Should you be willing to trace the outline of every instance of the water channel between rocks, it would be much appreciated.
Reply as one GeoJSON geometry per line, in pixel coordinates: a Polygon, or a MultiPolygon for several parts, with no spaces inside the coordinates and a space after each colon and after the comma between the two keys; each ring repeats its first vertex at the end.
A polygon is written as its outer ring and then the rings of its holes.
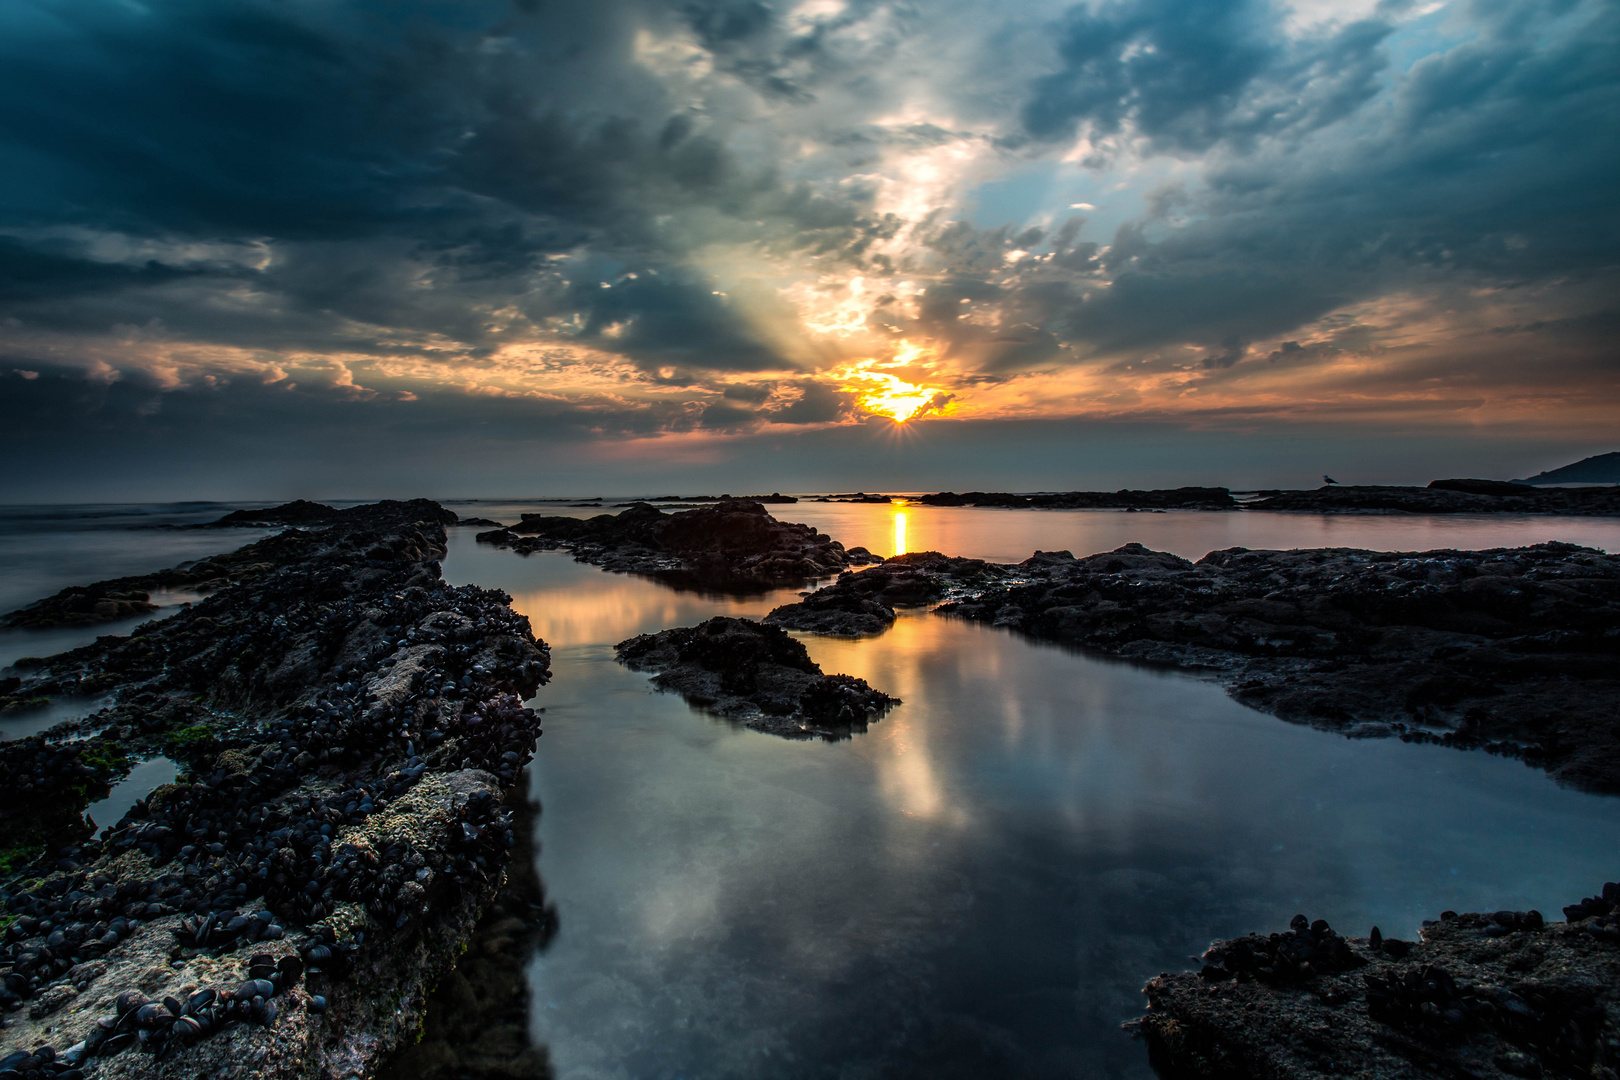
{"type": "MultiPolygon", "coordinates": [[[[1076,654],[986,627],[915,612],[876,640],[804,639],[825,670],[852,673],[905,700],[866,734],[841,743],[783,741],[707,717],[613,662],[615,641],[721,614],[759,616],[796,593],[741,599],[683,593],[545,553],[526,557],[476,546],[471,528],[453,529],[446,579],[506,589],[553,650],[554,681],[536,699],[548,718],[532,774],[542,804],[540,870],[561,921],[555,941],[533,964],[533,1029],[563,1078],[1020,1076],[1151,1077],[1144,1052],[1117,1029],[1140,1010],[1143,979],[1188,965],[1212,938],[1282,927],[1299,910],[1358,936],[1373,926],[1406,937],[1439,911],[1537,907],[1549,913],[1614,876],[1620,802],[1561,789],[1520,762],[1390,740],[1350,741],[1251,712],[1202,680],[1076,654]]],[[[1312,518],[1275,515],[1269,543],[1260,522],[1234,515],[1032,514],[799,504],[774,510],[885,554],[899,545],[1006,559],[1063,546],[1082,554],[1134,539],[1194,557],[1219,546],[1483,547],[1558,538],[1615,548],[1615,522],[1312,518]]]]}

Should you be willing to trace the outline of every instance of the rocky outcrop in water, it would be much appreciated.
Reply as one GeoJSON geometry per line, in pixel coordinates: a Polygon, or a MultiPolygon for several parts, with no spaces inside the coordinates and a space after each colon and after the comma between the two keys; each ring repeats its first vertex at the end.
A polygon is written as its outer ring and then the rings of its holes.
{"type": "Polygon", "coordinates": [[[718,588],[762,589],[829,576],[851,565],[851,557],[840,544],[809,526],[778,521],[757,501],[721,500],[710,506],[668,514],[647,503],[638,503],[616,515],[601,515],[587,519],[527,514],[513,527],[477,534],[478,541],[524,553],[559,548],[571,551],[575,558],[613,571],[650,575],[669,583],[718,588]]]}
{"type": "MultiPolygon", "coordinates": [[[[228,552],[149,574],[128,576],[70,588],[0,618],[0,626],[9,629],[38,629],[67,626],[91,626],[157,612],[158,606],[150,602],[153,591],[182,590],[207,594],[230,584],[258,580],[278,567],[300,558],[307,545],[300,536],[283,534],[228,552]]],[[[345,525],[361,529],[401,528],[419,522],[441,525],[456,524],[457,515],[428,500],[388,501],[340,510],[303,500],[272,508],[235,511],[208,526],[291,526],[303,529],[345,525]]]]}
{"type": "Polygon", "coordinates": [[[446,525],[456,525],[459,519],[455,513],[430,500],[417,499],[408,501],[388,500],[341,509],[305,500],[299,500],[274,507],[233,511],[212,524],[211,527],[249,526],[291,526],[305,528],[347,524],[370,528],[419,522],[446,525]]]}
{"type": "Polygon", "coordinates": [[[958,506],[1069,509],[1124,509],[1145,510],[1166,509],[1233,510],[1241,508],[1226,488],[1183,487],[1178,489],[1144,490],[1121,489],[1115,492],[1092,492],[1082,491],[1022,495],[999,492],[943,492],[911,498],[909,502],[932,506],[958,506]]]}
{"type": "Polygon", "coordinates": [[[1341,939],[1323,922],[1296,916],[1289,931],[1214,943],[1201,971],[1162,975],[1146,983],[1149,1012],[1127,1027],[1146,1039],[1155,1068],[1167,1080],[1316,1080],[1347,1075],[1372,1080],[1428,1080],[1435,1077],[1499,1080],[1558,1076],[1610,1080],[1620,1074],[1620,929],[1613,913],[1620,902],[1620,885],[1609,883],[1599,895],[1565,909],[1567,922],[1546,922],[1539,912],[1450,913],[1426,926],[1416,944],[1381,937],[1376,926],[1368,938],[1341,939]]]}
{"type": "Polygon", "coordinates": [[[1366,486],[1334,485],[1310,491],[1266,491],[1246,506],[1251,510],[1323,513],[1394,514],[1511,514],[1597,516],[1620,516],[1620,487],[1564,488],[1539,488],[1488,481],[1450,480],[1436,482],[1427,487],[1366,486]],[[1522,489],[1508,492],[1509,487],[1522,489]]]}
{"type": "Polygon", "coordinates": [[[445,586],[436,567],[446,545],[440,514],[409,522],[393,504],[372,517],[348,510],[342,524],[281,536],[266,567],[164,620],[34,664],[22,675],[24,694],[110,694],[114,703],[73,727],[74,743],[43,737],[0,744],[0,1058],[15,1049],[26,1056],[2,1068],[103,1076],[365,1077],[414,1035],[427,993],[452,965],[499,885],[515,836],[505,802],[539,735],[538,718],[521,704],[548,676],[548,655],[502,592],[445,586]],[[82,813],[139,759],[160,753],[182,764],[180,781],[149,793],[101,837],[92,837],[82,813]]]}
{"type": "Polygon", "coordinates": [[[949,557],[936,552],[911,552],[888,559],[880,565],[858,572],[846,572],[833,584],[816,591],[798,603],[777,607],[763,621],[786,629],[848,637],[867,636],[885,631],[896,619],[895,607],[920,606],[937,601],[955,593],[976,590],[1007,579],[1011,574],[1007,568],[981,560],[949,557]]]}
{"type": "Polygon", "coordinates": [[[940,606],[939,611],[1118,656],[1202,670],[1218,678],[1239,701],[1287,719],[1358,736],[1391,735],[1508,753],[1546,769],[1561,781],[1593,791],[1620,792],[1620,557],[1568,544],[1551,543],[1516,549],[1385,553],[1348,549],[1212,552],[1197,563],[1135,544],[1077,560],[1065,552],[1039,554],[1014,569],[1025,580],[940,606]]]}
{"type": "Polygon", "coordinates": [[[679,694],[689,702],[754,729],[790,738],[844,738],[861,731],[899,701],[848,675],[825,675],[802,644],[777,627],[737,618],[716,617],[694,627],[683,627],[628,639],[614,647],[619,660],[634,670],[656,672],[652,682],[659,689],[679,694]]]}

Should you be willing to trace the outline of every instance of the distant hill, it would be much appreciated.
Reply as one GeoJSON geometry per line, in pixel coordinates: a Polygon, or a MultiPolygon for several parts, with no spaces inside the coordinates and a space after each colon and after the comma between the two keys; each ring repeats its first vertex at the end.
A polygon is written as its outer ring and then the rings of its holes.
{"type": "Polygon", "coordinates": [[[1565,483],[1583,483],[1620,484],[1620,451],[1589,457],[1578,462],[1538,474],[1517,482],[1535,485],[1547,485],[1565,483]]]}

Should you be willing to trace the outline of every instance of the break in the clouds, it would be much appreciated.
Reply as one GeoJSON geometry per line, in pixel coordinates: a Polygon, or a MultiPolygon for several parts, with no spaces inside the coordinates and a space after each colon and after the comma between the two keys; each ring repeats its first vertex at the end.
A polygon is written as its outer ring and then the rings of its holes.
{"type": "Polygon", "coordinates": [[[286,440],[311,423],[369,425],[379,439],[422,439],[477,423],[517,440],[702,440],[931,418],[944,422],[1084,418],[1208,425],[1391,422],[1609,432],[1620,404],[1615,263],[1620,259],[1620,7],[1606,0],[1454,0],[1450,3],[1163,0],[1003,4],[964,0],[643,0],[371,3],[17,0],[0,16],[0,370],[13,445],[82,438],[176,440],[207,429],[286,440]]]}

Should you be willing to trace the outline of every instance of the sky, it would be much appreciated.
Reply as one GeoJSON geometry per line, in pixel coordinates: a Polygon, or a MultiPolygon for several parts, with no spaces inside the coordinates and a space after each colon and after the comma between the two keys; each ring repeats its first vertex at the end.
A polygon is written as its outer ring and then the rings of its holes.
{"type": "Polygon", "coordinates": [[[0,12],[0,500],[548,495],[587,491],[1037,489],[1178,485],[1313,486],[1325,471],[1346,482],[1424,482],[1440,475],[1522,476],[1620,446],[1620,11],[1612,0],[1049,0],[454,0],[170,0],[10,0],[0,12]]]}

